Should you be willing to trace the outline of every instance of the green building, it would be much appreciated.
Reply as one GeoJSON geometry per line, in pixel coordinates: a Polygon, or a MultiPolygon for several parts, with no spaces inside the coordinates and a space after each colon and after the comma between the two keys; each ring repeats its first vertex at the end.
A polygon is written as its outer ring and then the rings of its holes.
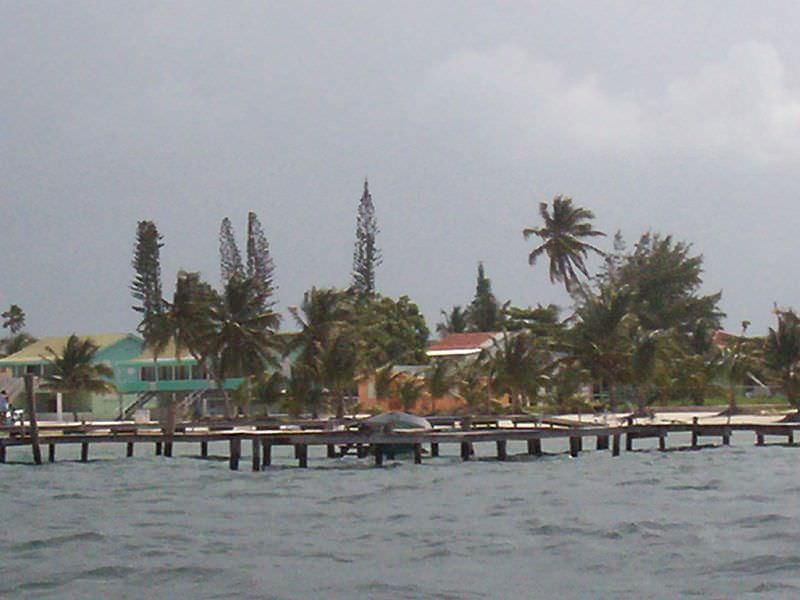
{"type": "MultiPolygon", "coordinates": [[[[61,399],[61,395],[41,389],[39,384],[53,372],[48,358],[52,358],[53,352],[60,356],[69,336],[62,337],[45,337],[33,343],[16,353],[0,359],[0,386],[8,392],[15,407],[23,408],[24,386],[23,376],[32,373],[35,377],[35,393],[37,412],[41,420],[71,420],[75,418],[98,420],[111,420],[119,417],[120,407],[126,402],[125,393],[101,394],[89,394],[82,397],[61,399]]],[[[117,379],[121,372],[118,368],[122,361],[129,360],[139,355],[142,348],[142,339],[132,334],[99,334],[88,336],[99,348],[96,354],[96,362],[106,364],[114,370],[115,376],[113,382],[121,392],[124,382],[117,379]]]]}
{"type": "MultiPolygon", "coordinates": [[[[150,409],[150,413],[155,413],[168,402],[178,402],[178,413],[201,416],[221,410],[221,395],[214,381],[210,379],[204,367],[185,349],[178,353],[174,344],[172,342],[156,356],[150,349],[144,349],[134,357],[119,362],[115,367],[115,377],[119,391],[128,398],[133,397],[133,401],[127,401],[123,407],[121,416],[124,420],[134,418],[137,411],[150,409]]],[[[237,388],[244,381],[240,376],[225,379],[224,388],[231,391],[237,388]]]]}

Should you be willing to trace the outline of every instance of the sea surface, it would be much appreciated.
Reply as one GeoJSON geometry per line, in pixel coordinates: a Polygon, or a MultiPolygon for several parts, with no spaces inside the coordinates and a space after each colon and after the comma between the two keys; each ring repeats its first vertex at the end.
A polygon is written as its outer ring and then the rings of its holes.
{"type": "Polygon", "coordinates": [[[58,463],[36,468],[30,464],[30,448],[10,448],[9,463],[0,467],[0,598],[267,598],[376,599],[431,598],[800,598],[800,448],[776,446],[754,448],[751,434],[736,434],[731,447],[659,453],[651,446],[613,458],[609,451],[586,451],[574,460],[564,453],[568,440],[547,441],[543,458],[524,457],[524,444],[509,443],[509,462],[494,461],[494,444],[476,445],[477,460],[461,463],[458,445],[442,446],[442,456],[418,466],[402,458],[375,469],[369,459],[324,459],[322,448],[312,451],[309,469],[298,469],[287,448],[274,451],[274,465],[265,472],[251,473],[245,456],[239,472],[231,472],[223,458],[228,446],[211,444],[219,459],[199,460],[197,446],[176,444],[176,458],[154,457],[152,444],[137,445],[135,458],[124,459],[124,445],[92,445],[89,464],[77,463],[79,447],[59,447],[58,463]]]}

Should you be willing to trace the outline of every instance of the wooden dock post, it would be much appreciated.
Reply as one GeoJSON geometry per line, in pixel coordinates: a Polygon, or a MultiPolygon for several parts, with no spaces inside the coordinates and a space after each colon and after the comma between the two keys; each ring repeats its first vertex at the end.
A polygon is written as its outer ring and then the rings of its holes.
{"type": "Polygon", "coordinates": [[[4,441],[0,439],[0,463],[6,463],[6,446],[4,441]]]}
{"type": "Polygon", "coordinates": [[[162,442],[156,442],[155,445],[155,455],[158,456],[162,455],[162,442]]]}
{"type": "Polygon", "coordinates": [[[34,385],[33,374],[27,373],[24,378],[24,382],[26,395],[27,408],[29,417],[30,429],[30,436],[34,463],[38,465],[42,465],[41,448],[40,450],[38,427],[37,415],[35,403],[34,385]]]}
{"type": "Polygon", "coordinates": [[[626,451],[632,451],[633,449],[633,439],[635,439],[635,437],[632,433],[628,431],[625,435],[625,447],[626,451]]]}
{"type": "Polygon", "coordinates": [[[501,461],[507,460],[507,440],[496,440],[497,455],[497,459],[501,461]]]}
{"type": "Polygon", "coordinates": [[[698,433],[697,429],[698,421],[698,417],[693,417],[692,421],[691,444],[691,449],[698,449],[698,433]]]}
{"type": "Polygon", "coordinates": [[[335,445],[333,444],[327,444],[327,458],[337,458],[337,454],[335,445]]]}
{"type": "Polygon", "coordinates": [[[609,447],[609,435],[598,435],[596,439],[596,450],[607,450],[609,447]]]}
{"type": "Polygon", "coordinates": [[[134,442],[127,442],[126,453],[126,457],[130,457],[129,458],[134,456],[134,442]]]}
{"type": "Polygon", "coordinates": [[[468,442],[461,442],[461,457],[463,461],[468,461],[471,459],[472,449],[472,444],[468,442]]]}
{"type": "Polygon", "coordinates": [[[580,437],[571,436],[569,439],[569,450],[571,458],[577,457],[580,451],[580,437]]]}
{"type": "Polygon", "coordinates": [[[418,443],[419,444],[414,444],[414,460],[415,464],[422,464],[422,445],[418,443]]]}
{"type": "Polygon", "coordinates": [[[231,470],[238,470],[239,466],[239,462],[241,454],[241,441],[239,437],[234,437],[229,439],[229,466],[231,470]]]}
{"type": "Polygon", "coordinates": [[[763,446],[764,444],[764,435],[762,432],[758,431],[756,433],[756,445],[759,446],[763,446]]]}
{"type": "Polygon", "coordinates": [[[262,468],[267,467],[271,465],[272,451],[272,445],[265,440],[263,440],[262,449],[262,468]]]}
{"type": "Polygon", "coordinates": [[[432,442],[430,446],[430,449],[431,457],[439,457],[439,444],[434,442],[432,442]]]}
{"type": "Polygon", "coordinates": [[[82,442],[81,445],[81,459],[80,457],[81,462],[87,462],[88,460],[89,443],[87,442],[82,442]]]}
{"type": "Polygon", "coordinates": [[[660,431],[659,434],[659,450],[662,451],[666,451],[667,448],[666,444],[667,432],[665,431],[660,431]]]}
{"type": "Polygon", "coordinates": [[[615,433],[612,438],[612,457],[616,457],[620,455],[620,440],[621,434],[615,433]]]}
{"type": "Polygon", "coordinates": [[[166,457],[172,457],[173,445],[172,441],[165,441],[163,447],[163,455],[166,457]]]}
{"type": "Polygon", "coordinates": [[[384,451],[383,445],[379,444],[374,444],[374,453],[375,467],[379,467],[383,465],[384,451]]]}
{"type": "Polygon", "coordinates": [[[529,455],[538,456],[536,457],[542,456],[542,447],[540,438],[533,438],[527,440],[527,452],[529,455]]]}
{"type": "Polygon", "coordinates": [[[252,446],[251,450],[252,456],[252,470],[256,472],[260,471],[261,467],[261,456],[260,458],[261,441],[255,437],[252,441],[252,446]]]}
{"type": "Polygon", "coordinates": [[[201,458],[205,459],[208,458],[208,442],[206,441],[201,441],[200,446],[200,454],[201,458]]]}
{"type": "Polygon", "coordinates": [[[308,468],[308,444],[296,444],[296,451],[298,462],[300,468],[308,468]]]}
{"type": "Polygon", "coordinates": [[[722,431],[722,444],[728,446],[726,445],[730,445],[730,441],[731,433],[730,429],[726,427],[724,427],[722,431]]]}
{"type": "Polygon", "coordinates": [[[790,446],[794,444],[794,430],[790,429],[787,435],[787,442],[790,446]]]}
{"type": "Polygon", "coordinates": [[[368,455],[368,446],[362,443],[357,443],[356,445],[356,449],[357,457],[361,459],[366,458],[368,455]]]}
{"type": "Polygon", "coordinates": [[[50,443],[49,445],[48,443],[48,460],[51,464],[55,462],[56,452],[56,446],[54,443],[50,443]]]}

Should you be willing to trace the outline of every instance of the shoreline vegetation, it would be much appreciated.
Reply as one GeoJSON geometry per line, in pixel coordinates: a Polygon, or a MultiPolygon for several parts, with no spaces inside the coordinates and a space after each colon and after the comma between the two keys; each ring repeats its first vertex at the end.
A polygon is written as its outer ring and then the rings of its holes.
{"type": "MultiPolygon", "coordinates": [[[[791,308],[773,308],[777,323],[765,336],[748,336],[749,321],[742,322],[739,333],[722,332],[721,292],[702,294],[703,257],[671,235],[645,231],[630,248],[618,231],[607,248],[596,243],[607,235],[593,227],[594,213],[561,194],[538,205],[538,224],[511,232],[536,241],[527,258],[533,269],[545,263],[552,283],[562,285],[570,301],[564,306],[536,304],[535,298],[520,306],[496,298],[482,262],[478,264],[474,298],[470,303],[443,310],[435,331],[441,336],[469,332],[496,332],[491,345],[470,356],[429,356],[426,351],[431,335],[424,317],[409,296],[389,297],[380,294],[376,273],[382,262],[375,206],[366,180],[357,209],[351,281],[341,288],[309,288],[299,304],[287,308],[295,331],[284,332],[276,298],[277,273],[264,227],[254,211],[247,214],[245,243],[241,252],[232,221],[225,217],[219,231],[220,286],[214,286],[198,272],[178,271],[172,298],[163,293],[160,253],[165,243],[154,221],[138,222],[132,262],[134,275],[130,288],[140,320],[137,330],[155,361],[169,348],[178,356],[187,354],[204,369],[222,397],[225,416],[265,413],[270,406],[293,416],[331,414],[337,418],[362,409],[364,394],[376,401],[371,411],[395,407],[421,414],[449,413],[456,404],[460,414],[628,412],[646,418],[656,406],[724,404],[725,415],[740,414],[743,403],[772,405],[784,400],[794,410],[800,409],[800,319],[791,308]],[[591,254],[602,259],[599,268],[592,273],[586,263],[591,254]],[[241,388],[232,391],[224,384],[232,378],[244,378],[241,388]]],[[[92,364],[91,347],[80,356],[48,356],[57,373],[45,384],[67,396],[87,393],[108,378],[92,364]]],[[[9,335],[1,341],[5,355],[30,342],[23,311],[17,304],[1,315],[9,335]]],[[[176,407],[173,400],[168,420],[174,428],[176,407]]]]}

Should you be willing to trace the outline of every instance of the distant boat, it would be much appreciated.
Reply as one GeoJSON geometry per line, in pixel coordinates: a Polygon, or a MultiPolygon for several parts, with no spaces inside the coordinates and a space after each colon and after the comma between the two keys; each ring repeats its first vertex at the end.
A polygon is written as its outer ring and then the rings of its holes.
{"type": "MultiPolygon", "coordinates": [[[[404,431],[415,430],[431,430],[434,428],[427,419],[399,411],[390,411],[376,416],[365,419],[359,423],[359,429],[363,431],[374,432],[381,432],[387,434],[404,431]]],[[[414,444],[407,444],[399,443],[397,444],[382,444],[384,450],[391,459],[396,454],[413,452],[414,444]]]]}
{"type": "Polygon", "coordinates": [[[360,421],[359,428],[371,431],[381,431],[384,433],[390,433],[396,431],[421,429],[426,430],[432,430],[433,427],[429,421],[422,417],[399,411],[389,411],[360,421]]]}

